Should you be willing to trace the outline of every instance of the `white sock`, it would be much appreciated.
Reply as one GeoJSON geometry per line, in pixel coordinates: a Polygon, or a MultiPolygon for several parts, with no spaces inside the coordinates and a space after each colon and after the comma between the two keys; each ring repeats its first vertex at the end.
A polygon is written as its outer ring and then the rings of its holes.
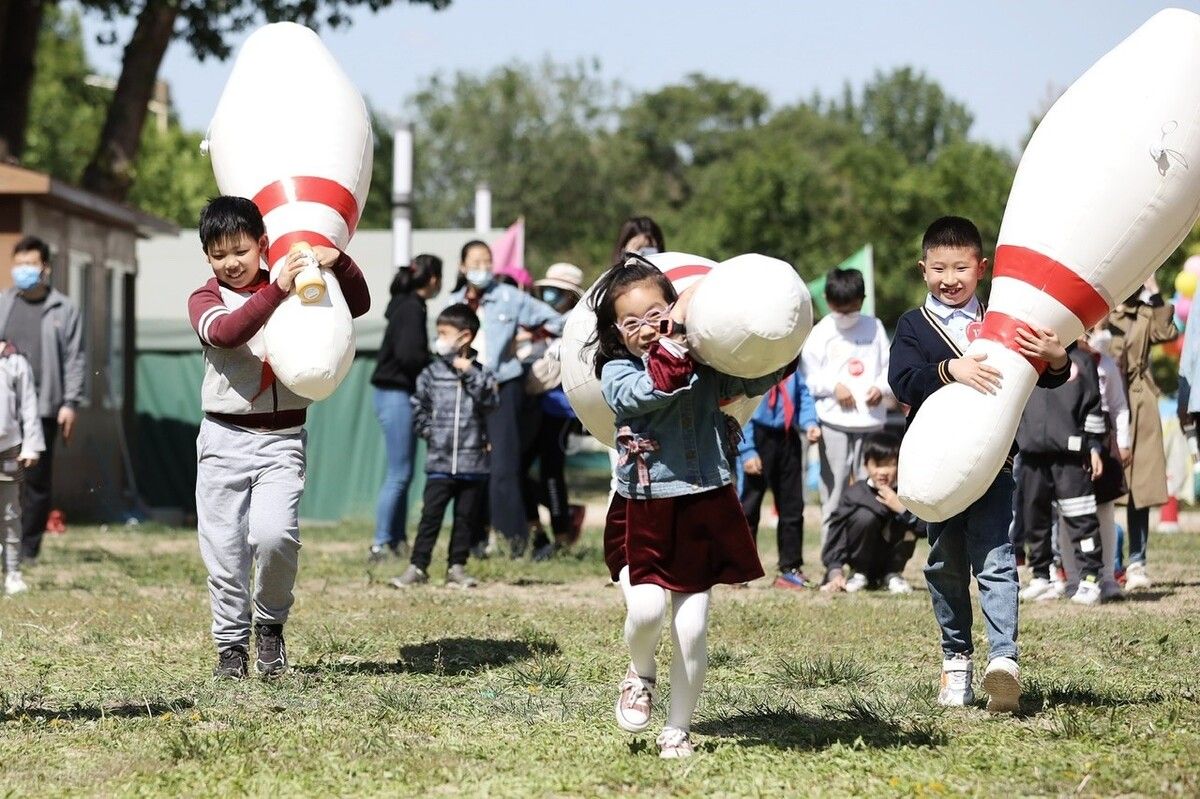
{"type": "Polygon", "coordinates": [[[619,573],[619,580],[627,607],[627,614],[624,627],[625,640],[630,651],[631,662],[639,677],[651,680],[656,679],[656,668],[655,655],[666,613],[666,591],[661,586],[646,583],[634,586],[630,583],[629,566],[624,566],[619,573]]]}
{"type": "Polygon", "coordinates": [[[671,626],[674,651],[671,666],[671,686],[670,701],[666,726],[676,728],[686,732],[690,731],[690,723],[698,702],[707,670],[707,632],[710,591],[691,594],[672,592],[672,617],[671,626]]]}

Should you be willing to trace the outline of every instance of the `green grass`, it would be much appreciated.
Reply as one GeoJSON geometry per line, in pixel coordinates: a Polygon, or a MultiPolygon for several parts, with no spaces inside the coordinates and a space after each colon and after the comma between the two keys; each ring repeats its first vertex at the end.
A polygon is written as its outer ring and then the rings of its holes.
{"type": "MultiPolygon", "coordinates": [[[[1154,589],[1130,601],[1089,611],[1063,604],[1022,608],[1024,700],[1017,717],[991,717],[979,707],[949,712],[933,702],[940,653],[927,595],[828,595],[771,590],[764,579],[746,591],[715,590],[710,637],[711,668],[693,731],[699,752],[690,761],[660,762],[650,733],[633,737],[616,729],[611,705],[627,659],[621,640],[622,603],[603,570],[598,530],[590,530],[578,552],[548,564],[490,560],[469,566],[484,585],[465,594],[436,585],[400,592],[386,586],[401,565],[393,561],[370,573],[363,560],[370,533],[364,525],[306,529],[296,606],[286,632],[294,671],[278,682],[214,683],[205,577],[192,531],[76,529],[50,542],[42,563],[26,574],[34,591],[0,604],[0,795],[208,796],[213,795],[761,796],[796,795],[1198,795],[1200,783],[1200,534],[1153,537],[1154,589]]],[[[659,670],[666,688],[670,643],[664,635],[659,670]]],[[[919,584],[922,546],[907,575],[919,584]]],[[[434,583],[440,583],[445,563],[434,561],[434,583]]]]}

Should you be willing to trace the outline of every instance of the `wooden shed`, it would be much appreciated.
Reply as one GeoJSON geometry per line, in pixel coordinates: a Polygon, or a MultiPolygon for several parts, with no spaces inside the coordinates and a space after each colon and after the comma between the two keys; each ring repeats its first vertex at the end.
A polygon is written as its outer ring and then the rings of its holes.
{"type": "MultiPolygon", "coordinates": [[[[136,243],[139,237],[177,232],[174,224],[75,187],[38,172],[10,164],[0,164],[0,256],[9,260],[14,244],[24,235],[35,235],[48,243],[51,250],[51,283],[76,303],[82,315],[87,366],[83,398],[72,442],[56,447],[54,470],[54,507],[63,509],[68,521],[121,521],[137,509],[137,494],[130,466],[128,435],[133,431],[134,384],[136,243]]],[[[0,269],[0,291],[11,286],[10,269],[0,269]]]]}

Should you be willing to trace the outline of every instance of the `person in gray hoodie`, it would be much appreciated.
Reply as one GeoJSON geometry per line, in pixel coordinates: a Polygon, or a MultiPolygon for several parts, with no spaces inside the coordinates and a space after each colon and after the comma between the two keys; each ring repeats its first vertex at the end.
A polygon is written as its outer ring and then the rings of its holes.
{"type": "Polygon", "coordinates": [[[424,505],[408,569],[391,583],[402,589],[429,581],[427,574],[446,508],[452,500],[455,504],[446,585],[468,589],[478,583],[464,571],[471,542],[485,523],[487,509],[490,447],[487,434],[487,415],[499,405],[496,376],[477,360],[478,353],[471,347],[481,322],[467,304],[448,305],[436,319],[435,358],[418,376],[412,398],[414,430],[427,444],[424,505]]]}
{"type": "Polygon", "coordinates": [[[39,419],[32,371],[26,359],[7,342],[0,341],[0,525],[3,529],[0,546],[3,550],[4,592],[7,597],[28,590],[21,573],[20,487],[25,470],[34,467],[45,448],[42,427],[39,419]]]}
{"type": "Polygon", "coordinates": [[[86,367],[80,311],[70,299],[50,286],[50,250],[45,242],[35,236],[25,236],[14,246],[12,268],[13,287],[0,294],[0,335],[28,359],[31,366],[46,449],[37,464],[25,470],[21,493],[22,519],[22,552],[24,560],[31,565],[38,557],[51,507],[51,484],[54,444],[60,430],[64,444],[70,440],[76,420],[76,409],[83,399],[86,367]]]}

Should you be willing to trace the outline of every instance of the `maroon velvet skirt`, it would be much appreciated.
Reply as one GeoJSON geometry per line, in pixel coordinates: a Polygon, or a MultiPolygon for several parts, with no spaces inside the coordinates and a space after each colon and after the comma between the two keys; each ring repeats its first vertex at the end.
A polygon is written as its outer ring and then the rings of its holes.
{"type": "Polygon", "coordinates": [[[616,494],[608,510],[604,538],[605,561],[615,582],[622,567],[629,565],[631,584],[654,584],[680,593],[696,593],[706,591],[716,584],[737,584],[760,578],[764,574],[748,524],[734,486],[728,485],[721,488],[679,497],[652,499],[628,499],[616,494]]]}

